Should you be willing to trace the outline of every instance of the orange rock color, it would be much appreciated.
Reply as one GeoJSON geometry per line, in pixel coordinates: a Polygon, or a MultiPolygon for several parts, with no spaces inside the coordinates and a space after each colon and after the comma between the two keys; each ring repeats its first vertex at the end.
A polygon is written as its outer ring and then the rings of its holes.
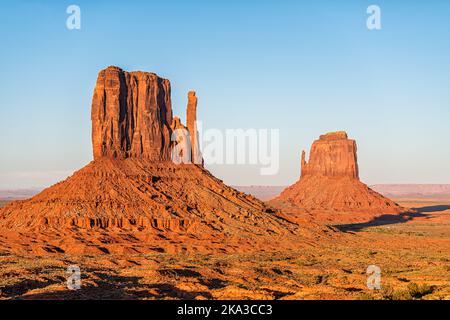
{"type": "Polygon", "coordinates": [[[200,164],[203,165],[203,161],[201,153],[199,149],[198,133],[197,128],[197,118],[196,114],[197,110],[197,99],[195,91],[189,91],[188,94],[187,117],[187,122],[186,120],[188,130],[190,134],[191,156],[191,161],[196,164],[200,164]]]}
{"type": "Polygon", "coordinates": [[[309,163],[306,162],[305,157],[305,151],[302,151],[301,174],[302,177],[311,176],[341,177],[348,177],[354,179],[359,179],[359,173],[357,161],[357,148],[355,140],[349,140],[347,134],[344,132],[333,132],[320,136],[320,139],[314,142],[311,148],[309,163]]]}
{"type": "MultiPolygon", "coordinates": [[[[65,180],[50,187],[29,200],[15,201],[0,209],[0,222],[1,234],[11,236],[22,250],[33,250],[38,242],[49,252],[122,252],[132,245],[132,251],[143,252],[155,250],[159,252],[202,251],[218,250],[224,252],[273,249],[298,246],[298,226],[253,197],[225,185],[201,166],[190,164],[177,165],[168,159],[176,143],[170,140],[172,128],[185,128],[176,116],[172,119],[169,81],[160,78],[155,74],[143,72],[125,72],[116,67],[109,67],[99,73],[92,103],[92,133],[94,160],[65,180]]],[[[188,107],[190,121],[195,118],[195,107],[188,107]]],[[[189,94],[190,102],[194,103],[195,95],[189,94]]]]}
{"type": "Polygon", "coordinates": [[[107,155],[117,158],[137,157],[157,161],[169,160],[171,143],[170,128],[172,121],[172,111],[169,80],[163,79],[152,73],[142,72],[125,72],[117,67],[109,67],[99,73],[92,101],[92,137],[94,160],[107,155]]]}
{"type": "Polygon", "coordinates": [[[84,244],[103,237],[104,242],[97,243],[111,252],[116,252],[115,246],[127,246],[130,238],[136,250],[136,243],[142,252],[154,250],[169,252],[185,250],[203,251],[214,250],[232,251],[237,249],[245,251],[257,247],[268,249],[275,246],[285,237],[290,238],[295,230],[295,226],[270,213],[270,209],[258,200],[228,187],[201,167],[193,165],[176,165],[169,162],[151,162],[133,158],[125,159],[115,159],[104,157],[92,162],[67,179],[45,190],[31,199],[13,202],[0,210],[0,227],[14,232],[19,231],[31,236],[35,235],[59,248],[65,252],[84,251],[84,244]]]}
{"type": "Polygon", "coordinates": [[[270,203],[276,204],[283,203],[309,210],[328,210],[342,212],[380,213],[399,213],[407,210],[374,191],[359,180],[359,172],[357,160],[357,148],[355,140],[350,140],[345,132],[332,132],[321,136],[312,144],[309,161],[305,160],[305,151],[302,152],[301,165],[301,177],[296,183],[286,189],[270,203]]]}

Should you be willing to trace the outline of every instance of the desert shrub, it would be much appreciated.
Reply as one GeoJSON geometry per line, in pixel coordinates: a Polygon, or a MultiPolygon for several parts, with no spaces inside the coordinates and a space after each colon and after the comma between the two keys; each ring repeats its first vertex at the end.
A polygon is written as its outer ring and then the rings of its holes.
{"type": "Polygon", "coordinates": [[[323,276],[325,275],[315,275],[314,278],[314,284],[321,284],[324,280],[324,278],[327,278],[323,276]]]}
{"type": "Polygon", "coordinates": [[[394,289],[389,285],[383,285],[381,291],[381,293],[382,299],[387,300],[393,300],[394,298],[394,289]]]}
{"type": "Polygon", "coordinates": [[[397,292],[396,290],[393,294],[392,300],[410,300],[413,298],[407,290],[398,290],[397,292]]]}
{"type": "Polygon", "coordinates": [[[312,283],[316,285],[321,285],[319,284],[325,285],[329,284],[328,280],[329,281],[335,278],[336,278],[336,274],[332,273],[334,274],[321,274],[315,275],[312,281],[312,283]]]}
{"type": "Polygon", "coordinates": [[[420,299],[421,298],[426,295],[431,294],[435,290],[435,286],[430,286],[426,284],[419,285],[413,282],[409,283],[407,288],[408,292],[412,298],[420,299]]]}
{"type": "Polygon", "coordinates": [[[366,292],[362,292],[364,293],[360,293],[353,299],[358,300],[375,300],[374,296],[366,292]]]}
{"type": "Polygon", "coordinates": [[[387,285],[382,287],[381,293],[382,299],[387,300],[406,300],[419,299],[425,296],[434,292],[436,287],[425,284],[419,285],[413,282],[410,282],[405,290],[394,290],[391,286],[387,285]]]}

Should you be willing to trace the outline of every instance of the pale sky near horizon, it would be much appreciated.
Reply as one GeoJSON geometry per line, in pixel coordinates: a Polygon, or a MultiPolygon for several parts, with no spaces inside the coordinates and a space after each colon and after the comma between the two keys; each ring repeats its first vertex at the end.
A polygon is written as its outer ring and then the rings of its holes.
{"type": "Polygon", "coordinates": [[[171,81],[174,113],[184,119],[188,90],[195,89],[199,98],[198,117],[206,128],[280,129],[280,171],[276,176],[260,176],[258,166],[226,165],[208,166],[212,173],[231,185],[288,185],[298,179],[301,149],[307,149],[319,135],[330,131],[345,130],[357,143],[361,179],[368,184],[387,183],[450,183],[450,0],[413,1],[343,1],[254,0],[200,1],[19,1],[0,4],[0,68],[0,189],[11,189],[49,186],[92,161],[90,111],[92,93],[98,71],[110,65],[116,65],[126,70],[152,71],[171,81]],[[375,4],[381,8],[382,29],[369,31],[366,26],[367,6],[375,4]],[[67,8],[72,3],[81,8],[81,30],[66,29],[67,8]]]}

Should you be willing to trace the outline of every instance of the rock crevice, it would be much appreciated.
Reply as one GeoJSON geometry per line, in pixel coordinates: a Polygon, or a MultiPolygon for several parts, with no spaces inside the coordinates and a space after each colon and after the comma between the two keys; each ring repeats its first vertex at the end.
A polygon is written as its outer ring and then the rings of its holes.
{"type": "Polygon", "coordinates": [[[65,180],[50,187],[28,200],[13,202],[0,209],[0,234],[8,233],[15,237],[17,232],[29,235],[29,240],[22,242],[26,247],[30,242],[56,245],[66,252],[78,252],[94,243],[100,248],[107,248],[108,252],[118,252],[131,243],[139,242],[143,253],[156,249],[181,252],[187,250],[194,252],[249,250],[289,248],[297,245],[297,226],[269,210],[264,203],[251,196],[239,192],[227,186],[200,165],[193,165],[189,162],[176,163],[172,157],[178,150],[184,158],[192,150],[184,145],[193,141],[196,147],[198,141],[196,122],[197,96],[192,92],[188,94],[187,127],[183,125],[178,117],[173,117],[170,95],[170,82],[152,73],[140,72],[126,72],[116,67],[109,67],[99,73],[92,103],[92,136],[94,160],[65,180]],[[242,246],[248,239],[252,239],[251,246],[242,246]],[[62,236],[68,244],[61,245],[62,236]]]}
{"type": "Polygon", "coordinates": [[[171,135],[170,125],[172,121],[172,110],[170,94],[170,82],[152,73],[144,72],[126,72],[117,67],[110,67],[100,72],[98,76],[92,102],[92,139],[94,159],[102,157],[126,158],[133,157],[147,159],[155,161],[165,161],[170,159],[171,135]]]}

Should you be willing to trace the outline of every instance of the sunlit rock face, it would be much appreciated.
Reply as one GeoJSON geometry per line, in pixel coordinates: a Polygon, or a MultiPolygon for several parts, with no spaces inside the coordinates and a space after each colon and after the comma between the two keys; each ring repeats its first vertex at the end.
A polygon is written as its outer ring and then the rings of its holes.
{"type": "Polygon", "coordinates": [[[92,137],[94,160],[101,157],[126,158],[132,157],[160,161],[170,160],[171,136],[172,111],[169,80],[161,78],[154,73],[142,72],[127,72],[117,67],[109,67],[99,72],[92,102],[92,137]]]}

